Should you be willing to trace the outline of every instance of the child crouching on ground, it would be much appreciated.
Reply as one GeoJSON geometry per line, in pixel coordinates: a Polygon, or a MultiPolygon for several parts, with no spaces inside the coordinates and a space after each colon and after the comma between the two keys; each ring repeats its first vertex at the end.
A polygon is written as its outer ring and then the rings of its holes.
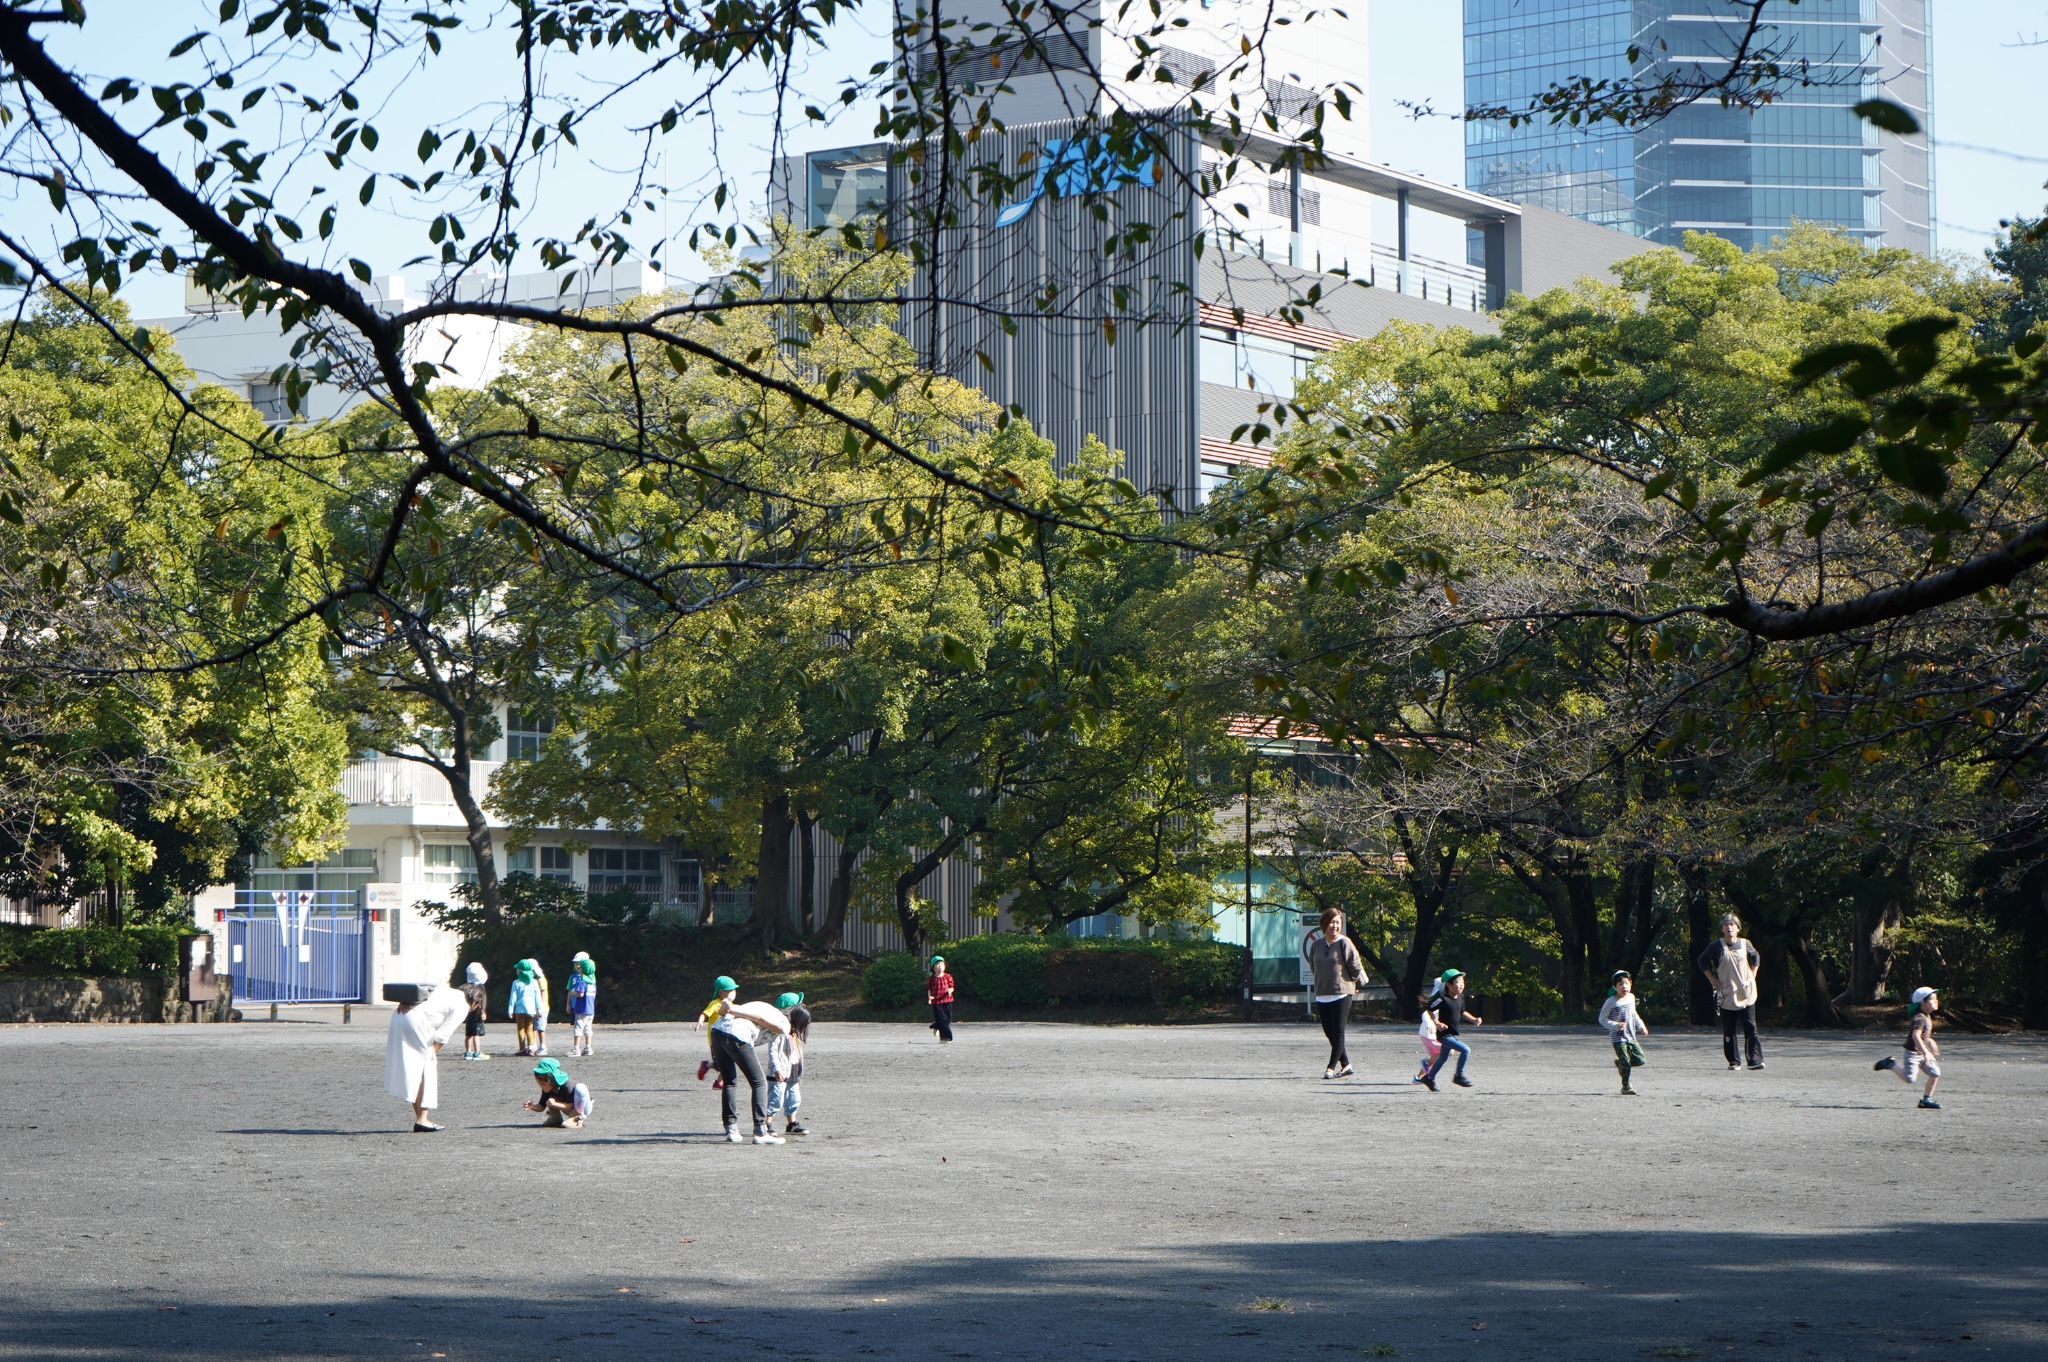
{"type": "Polygon", "coordinates": [[[767,1113],[770,1132],[778,1110],[785,1114],[785,1136],[804,1137],[808,1132],[796,1117],[801,1101],[800,1088],[810,1016],[803,1004],[803,995],[785,992],[778,997],[775,1005],[789,1016],[790,1034],[774,1036],[769,1043],[767,1113]]]}
{"type": "Polygon", "coordinates": [[[1606,1000],[1598,1016],[1599,1023],[1606,1028],[1613,1049],[1615,1066],[1620,1075],[1622,1095],[1637,1095],[1631,1084],[1631,1071],[1647,1063],[1635,1037],[1647,1037],[1648,1029],[1637,1014],[1636,999],[1632,991],[1632,976],[1626,971],[1616,971],[1612,977],[1613,991],[1606,1000]]]}
{"type": "Polygon", "coordinates": [[[523,1110],[544,1113],[543,1126],[581,1128],[593,1109],[593,1101],[586,1085],[572,1081],[556,1059],[544,1059],[531,1070],[540,1089],[539,1099],[523,1103],[523,1110]]]}
{"type": "Polygon", "coordinates": [[[578,952],[572,959],[567,1003],[572,1029],[570,1056],[590,1056],[596,993],[594,963],[587,952],[578,952]]]}
{"type": "Polygon", "coordinates": [[[1939,1109],[1940,1105],[1933,1097],[1941,1075],[1939,1064],[1939,1046],[1932,1034],[1932,1016],[1939,1008],[1938,993],[1934,988],[1922,986],[1910,995],[1913,1011],[1909,1019],[1903,1062],[1888,1056],[1873,1065],[1876,1070],[1891,1070],[1910,1087],[1919,1071],[1926,1073],[1925,1087],[1917,1106],[1926,1109],[1939,1109]]]}
{"type": "MultiPolygon", "coordinates": [[[[720,975],[714,981],[715,996],[702,1010],[694,1029],[701,1030],[716,1023],[735,1002],[737,993],[737,984],[731,977],[720,975]]],[[[700,1063],[697,1073],[697,1080],[702,1082],[713,1063],[712,1057],[708,1057],[700,1063]]],[[[715,1048],[707,1031],[707,1048],[715,1056],[715,1048]]],[[[715,1089],[724,1087],[722,1079],[712,1085],[715,1089]]]]}

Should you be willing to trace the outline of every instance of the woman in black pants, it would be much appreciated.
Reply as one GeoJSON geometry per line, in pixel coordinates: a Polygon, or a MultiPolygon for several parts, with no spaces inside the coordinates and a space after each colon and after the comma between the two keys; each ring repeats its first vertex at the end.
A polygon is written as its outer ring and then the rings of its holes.
{"type": "Polygon", "coordinates": [[[1353,1072],[1346,1046],[1346,1028],[1351,1001],[1366,977],[1362,958],[1355,944],[1345,935],[1343,914],[1331,907],[1321,913],[1319,934],[1310,940],[1305,950],[1312,969],[1315,1009],[1331,1048],[1324,1079],[1348,1076],[1353,1072]]]}
{"type": "Polygon", "coordinates": [[[783,1013],[765,1003],[755,1002],[728,1007],[712,1027],[710,1038],[713,1063],[722,1081],[721,1107],[726,1140],[737,1144],[745,1140],[738,1127],[736,1081],[743,1075],[750,1085],[753,1144],[783,1144],[784,1139],[771,1133],[765,1099],[765,1076],[755,1049],[764,1030],[787,1035],[789,1024],[783,1013]]]}

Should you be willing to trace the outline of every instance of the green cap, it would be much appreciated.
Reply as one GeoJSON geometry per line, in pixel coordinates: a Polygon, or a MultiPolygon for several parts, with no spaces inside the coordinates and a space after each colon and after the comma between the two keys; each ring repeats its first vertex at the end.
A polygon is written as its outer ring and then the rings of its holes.
{"type": "Polygon", "coordinates": [[[1464,977],[1464,972],[1455,968],[1451,968],[1444,971],[1440,977],[1445,983],[1456,978],[1464,977]]]}
{"type": "Polygon", "coordinates": [[[519,981],[528,983],[532,982],[535,976],[531,961],[521,960],[515,965],[515,974],[519,981]]]}
{"type": "Polygon", "coordinates": [[[784,992],[776,998],[775,1006],[780,1009],[788,1010],[802,1005],[804,998],[804,994],[793,992],[784,992]]]}
{"type": "Polygon", "coordinates": [[[1623,978],[1632,978],[1631,972],[1624,970],[1616,970],[1611,977],[1611,981],[1617,981],[1623,978]]]}
{"type": "Polygon", "coordinates": [[[550,1058],[543,1058],[532,1070],[534,1075],[548,1078],[557,1085],[566,1085],[567,1076],[557,1060],[550,1058]]]}
{"type": "Polygon", "coordinates": [[[737,991],[737,984],[731,977],[722,975],[714,979],[714,991],[721,993],[737,991]]]}
{"type": "Polygon", "coordinates": [[[940,955],[934,955],[931,959],[931,964],[936,965],[945,963],[944,957],[940,955]]]}

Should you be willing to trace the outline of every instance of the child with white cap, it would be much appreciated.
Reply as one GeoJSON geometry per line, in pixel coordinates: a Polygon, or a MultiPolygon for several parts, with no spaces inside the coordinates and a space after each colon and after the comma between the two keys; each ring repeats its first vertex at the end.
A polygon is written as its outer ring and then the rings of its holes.
{"type": "Polygon", "coordinates": [[[590,1056],[596,993],[594,962],[587,952],[580,951],[572,958],[567,999],[568,1011],[572,1029],[570,1056],[590,1056]]]}
{"type": "Polygon", "coordinates": [[[1932,1017],[1939,1007],[1938,990],[1923,985],[1911,994],[1912,1012],[1909,1019],[1903,1063],[1889,1055],[1873,1065],[1877,1071],[1891,1070],[1910,1087],[1919,1072],[1925,1070],[1926,1082],[1918,1107],[1939,1110],[1940,1105],[1933,1096],[1941,1075],[1939,1067],[1939,1047],[1932,1034],[1932,1017]]]}
{"type": "Polygon", "coordinates": [[[465,1023],[465,1048],[463,1059],[467,1061],[487,1060],[490,1056],[481,1049],[486,1032],[487,996],[485,988],[489,975],[481,962],[471,962],[465,970],[465,983],[461,990],[469,1005],[465,1023]]]}

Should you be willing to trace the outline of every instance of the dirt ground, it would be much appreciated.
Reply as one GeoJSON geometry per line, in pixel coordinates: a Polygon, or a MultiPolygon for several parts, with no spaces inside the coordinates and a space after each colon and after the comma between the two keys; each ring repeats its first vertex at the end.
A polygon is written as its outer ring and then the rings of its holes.
{"type": "Polygon", "coordinates": [[[1714,1036],[1658,1031],[1635,1099],[1621,1097],[1599,1032],[1511,1028],[1475,1034],[1474,1089],[1432,1095],[1412,1085],[1413,1037],[1387,1026],[1356,1034],[1354,1079],[1323,1083],[1320,1037],[1305,1026],[1086,1027],[1049,1023],[970,1024],[943,1050],[920,1025],[822,1023],[815,1029],[802,1111],[813,1135],[780,1148],[722,1142],[715,1094],[692,1078],[704,1041],[678,1025],[600,1028],[596,1058],[565,1062],[598,1096],[591,1126],[542,1131],[517,1106],[533,1088],[519,1061],[442,1062],[444,1134],[407,1134],[404,1108],[381,1093],[382,1018],[359,1014],[352,1025],[303,1019],[232,1026],[0,1027],[0,1058],[15,1097],[0,1119],[0,1357],[295,1359],[985,1358],[1240,1359],[1260,1355],[1437,1359],[2040,1359],[2048,1353],[2048,1046],[2033,1036],[1947,1036],[1942,1112],[1920,1111],[1895,1077],[1870,1071],[1888,1037],[1770,1034],[1766,1071],[1728,1073],[1714,1036]]]}

